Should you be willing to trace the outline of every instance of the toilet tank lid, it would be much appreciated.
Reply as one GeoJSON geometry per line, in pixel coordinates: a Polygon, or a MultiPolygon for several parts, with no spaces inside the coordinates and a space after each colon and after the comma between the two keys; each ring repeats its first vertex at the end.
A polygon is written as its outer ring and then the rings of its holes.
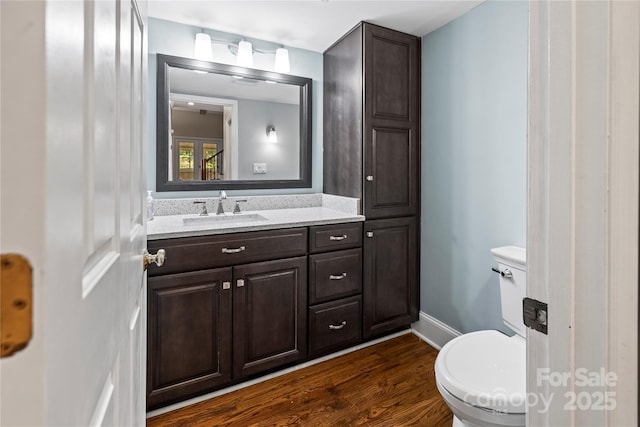
{"type": "Polygon", "coordinates": [[[491,249],[492,253],[497,260],[505,262],[509,264],[514,263],[522,266],[526,266],[526,249],[521,247],[513,246],[505,246],[491,249]]]}

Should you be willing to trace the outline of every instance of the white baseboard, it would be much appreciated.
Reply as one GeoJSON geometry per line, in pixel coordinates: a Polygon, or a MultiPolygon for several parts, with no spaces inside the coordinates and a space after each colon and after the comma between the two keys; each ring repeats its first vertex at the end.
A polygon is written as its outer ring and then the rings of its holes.
{"type": "Polygon", "coordinates": [[[439,350],[448,342],[452,339],[461,335],[461,333],[440,321],[421,311],[419,314],[419,320],[412,324],[413,333],[428,343],[433,347],[439,350]]]}

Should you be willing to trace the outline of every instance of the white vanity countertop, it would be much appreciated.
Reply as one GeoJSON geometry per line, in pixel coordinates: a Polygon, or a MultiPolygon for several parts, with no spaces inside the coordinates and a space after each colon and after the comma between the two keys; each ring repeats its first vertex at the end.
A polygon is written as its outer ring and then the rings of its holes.
{"type": "Polygon", "coordinates": [[[209,235],[296,227],[365,221],[365,216],[340,211],[324,207],[306,207],[300,208],[247,211],[243,211],[240,217],[245,217],[257,214],[265,218],[265,219],[242,222],[235,222],[240,218],[231,213],[225,213],[225,219],[212,219],[217,216],[211,213],[212,222],[208,223],[205,217],[201,217],[197,214],[157,216],[147,223],[147,230],[148,240],[209,235]],[[200,217],[205,221],[194,224],[184,225],[183,218],[194,218],[194,221],[201,221],[200,217]]]}

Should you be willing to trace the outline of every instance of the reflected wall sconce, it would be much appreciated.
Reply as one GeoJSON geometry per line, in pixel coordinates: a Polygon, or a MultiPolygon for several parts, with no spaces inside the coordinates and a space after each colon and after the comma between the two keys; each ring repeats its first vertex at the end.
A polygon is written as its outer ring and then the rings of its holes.
{"type": "Polygon", "coordinates": [[[278,142],[276,130],[274,126],[273,125],[269,125],[266,129],[266,133],[268,137],[268,142],[272,143],[276,143],[278,142]]]}

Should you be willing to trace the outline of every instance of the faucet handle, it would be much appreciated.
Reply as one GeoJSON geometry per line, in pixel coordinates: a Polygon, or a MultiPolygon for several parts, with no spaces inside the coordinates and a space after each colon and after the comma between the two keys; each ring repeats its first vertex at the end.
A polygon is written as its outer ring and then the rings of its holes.
{"type": "Polygon", "coordinates": [[[241,203],[247,202],[247,199],[236,199],[235,202],[235,206],[233,212],[233,214],[237,214],[241,213],[241,211],[239,203],[243,202],[241,203]]]}
{"type": "Polygon", "coordinates": [[[200,213],[201,216],[208,216],[207,206],[206,205],[206,201],[195,201],[192,203],[196,204],[200,204],[202,207],[202,209],[200,213]]]}

